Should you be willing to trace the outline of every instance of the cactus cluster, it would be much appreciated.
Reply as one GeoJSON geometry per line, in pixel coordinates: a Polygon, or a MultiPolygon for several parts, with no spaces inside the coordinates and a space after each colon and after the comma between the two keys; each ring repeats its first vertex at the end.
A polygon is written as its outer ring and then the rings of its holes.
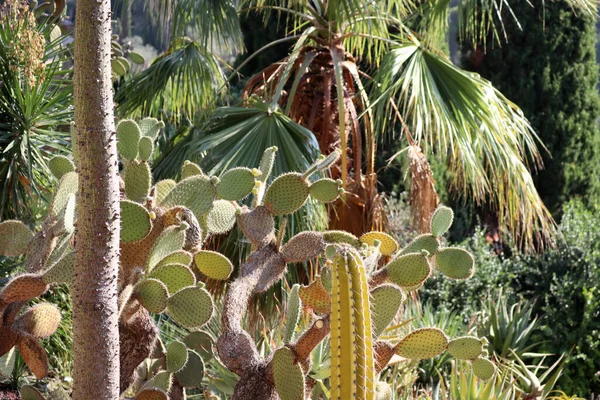
{"type": "MultiPolygon", "coordinates": [[[[121,192],[121,229],[119,287],[119,322],[121,345],[121,392],[134,384],[137,399],[185,399],[185,389],[202,386],[205,362],[214,357],[240,377],[232,399],[304,399],[308,394],[311,351],[328,336],[331,342],[331,399],[388,399],[392,390],[376,377],[394,355],[414,359],[430,358],[447,350],[456,358],[472,361],[474,373],[486,380],[494,374],[495,366],[487,360],[487,342],[474,337],[449,338],[439,329],[427,327],[413,331],[395,344],[379,338],[396,317],[409,291],[417,290],[436,270],[451,279],[466,279],[474,273],[474,258],[462,248],[442,248],[438,240],[452,224],[452,211],[445,206],[437,209],[431,220],[431,233],[419,236],[402,250],[392,236],[382,232],[368,232],[359,238],[345,231],[301,232],[286,241],[281,233],[276,234],[274,217],[288,215],[300,209],[309,197],[322,202],[334,202],[343,191],[340,181],[311,178],[317,172],[323,172],[337,160],[339,152],[318,159],[307,171],[287,173],[269,180],[277,148],[268,148],[256,168],[233,168],[218,176],[207,176],[198,165],[187,161],[182,167],[179,180],[152,181],[151,164],[155,138],[164,124],[150,117],[140,121],[124,120],[117,125],[118,149],[123,165],[121,192]],[[282,279],[288,266],[315,259],[323,263],[320,273],[309,285],[293,285],[288,297],[281,345],[266,357],[261,357],[254,341],[243,327],[250,300],[282,279]],[[229,232],[236,225],[252,245],[252,253],[239,268],[236,278],[230,279],[235,265],[222,254],[202,248],[209,237],[229,232]],[[200,329],[213,317],[215,303],[204,285],[207,279],[230,280],[223,304],[220,336],[215,338],[200,329]],[[165,313],[177,323],[192,331],[187,337],[163,347],[151,314],[165,313]],[[303,331],[302,315],[313,315],[313,322],[303,331]]],[[[58,182],[46,219],[37,233],[18,221],[0,222],[0,255],[10,256],[26,255],[27,273],[14,277],[0,293],[0,356],[16,345],[32,372],[40,378],[46,375],[48,364],[44,350],[36,340],[54,333],[61,315],[51,304],[41,303],[18,315],[26,302],[45,293],[52,284],[71,282],[77,256],[72,245],[76,236],[77,172],[73,161],[60,155],[49,163],[58,182]]],[[[37,396],[33,389],[26,389],[30,398],[37,396]]]]}

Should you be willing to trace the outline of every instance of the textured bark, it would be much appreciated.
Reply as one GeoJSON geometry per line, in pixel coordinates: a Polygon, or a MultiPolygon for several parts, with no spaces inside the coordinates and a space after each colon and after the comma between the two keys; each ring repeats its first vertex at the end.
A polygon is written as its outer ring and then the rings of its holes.
{"type": "Polygon", "coordinates": [[[114,400],[119,398],[119,346],[117,288],[119,238],[119,182],[112,95],[110,56],[111,46],[111,13],[109,0],[77,0],[74,63],[74,98],[77,139],[74,145],[78,155],[79,191],[77,209],[77,235],[76,248],[77,254],[72,291],[73,301],[74,368],[73,373],[74,383],[73,398],[77,400],[114,400]]]}

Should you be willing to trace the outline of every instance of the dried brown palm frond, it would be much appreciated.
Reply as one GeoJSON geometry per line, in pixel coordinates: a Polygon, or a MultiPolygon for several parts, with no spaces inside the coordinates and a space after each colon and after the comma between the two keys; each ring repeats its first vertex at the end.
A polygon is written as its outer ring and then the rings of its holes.
{"type": "Polygon", "coordinates": [[[439,198],[435,186],[435,182],[428,160],[421,150],[417,145],[410,145],[407,150],[411,178],[409,202],[413,216],[414,228],[421,233],[429,232],[430,228],[430,217],[439,204],[439,198]]]}

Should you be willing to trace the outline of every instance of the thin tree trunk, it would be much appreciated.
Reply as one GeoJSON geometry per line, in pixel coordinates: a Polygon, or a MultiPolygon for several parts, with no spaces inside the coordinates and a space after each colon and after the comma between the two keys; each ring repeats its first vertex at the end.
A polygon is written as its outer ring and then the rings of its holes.
{"type": "Polygon", "coordinates": [[[79,191],[77,209],[77,238],[76,245],[77,257],[73,285],[74,383],[73,398],[77,400],[115,400],[119,398],[119,340],[117,310],[117,290],[119,231],[119,193],[118,170],[111,81],[110,52],[111,33],[110,0],[77,0],[74,64],[74,97],[77,138],[74,144],[77,154],[77,165],[79,176],[79,191]]]}

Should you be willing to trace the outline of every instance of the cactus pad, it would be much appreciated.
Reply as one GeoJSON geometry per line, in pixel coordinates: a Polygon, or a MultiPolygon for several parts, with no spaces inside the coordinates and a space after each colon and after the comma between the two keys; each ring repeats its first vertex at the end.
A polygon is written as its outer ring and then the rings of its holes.
{"type": "Polygon", "coordinates": [[[170,391],[172,384],[172,379],[173,375],[169,372],[164,370],[158,372],[153,378],[144,385],[144,389],[149,389],[151,388],[163,390],[167,393],[170,391]]]}
{"type": "Polygon", "coordinates": [[[301,286],[299,289],[299,296],[303,304],[317,313],[324,314],[329,314],[331,311],[331,298],[329,294],[325,289],[320,279],[316,279],[307,286],[301,286]]]}
{"type": "Polygon", "coordinates": [[[158,181],[155,185],[156,191],[156,195],[155,199],[157,204],[161,204],[167,196],[176,185],[176,181],[169,179],[158,181]]]}
{"type": "Polygon", "coordinates": [[[276,178],[267,190],[264,200],[264,204],[273,216],[290,214],[296,211],[303,206],[307,199],[309,194],[309,187],[306,181],[301,174],[295,173],[287,173],[276,178]]]}
{"type": "Polygon", "coordinates": [[[301,314],[301,308],[302,304],[299,295],[299,285],[295,284],[290,291],[287,301],[286,311],[285,318],[286,318],[285,323],[283,337],[283,344],[289,344],[292,339],[297,327],[301,314]]]}
{"type": "Polygon", "coordinates": [[[61,179],[64,174],[75,171],[75,166],[73,162],[68,158],[64,156],[60,155],[54,157],[49,161],[48,166],[51,172],[57,179],[61,179]]]}
{"type": "Polygon", "coordinates": [[[293,237],[280,249],[286,263],[307,261],[319,255],[324,249],[326,244],[322,232],[306,231],[297,234],[293,237]]]}
{"type": "Polygon", "coordinates": [[[198,218],[210,210],[216,195],[216,190],[209,177],[205,176],[192,176],[181,181],[175,186],[161,204],[168,208],[175,206],[184,206],[192,211],[195,215],[198,218]]]}
{"type": "Polygon", "coordinates": [[[183,289],[167,299],[167,310],[169,314],[176,322],[185,327],[191,329],[200,327],[211,319],[213,312],[213,304],[211,296],[204,288],[196,287],[189,287],[183,289]]]}
{"type": "Polygon", "coordinates": [[[62,214],[69,200],[71,194],[76,194],[78,190],[78,174],[75,172],[68,172],[62,176],[54,193],[52,202],[50,206],[50,215],[55,219],[62,214]]]}
{"type": "Polygon", "coordinates": [[[140,128],[136,122],[132,120],[121,120],[118,124],[116,129],[117,131],[117,148],[119,153],[124,159],[133,160],[137,157],[139,141],[141,137],[141,132],[140,128]]]}
{"type": "Polygon", "coordinates": [[[405,299],[405,295],[397,286],[389,284],[385,284],[375,288],[371,292],[371,310],[373,330],[372,328],[374,338],[378,338],[392,321],[398,312],[401,305],[405,299]]]}
{"type": "Polygon", "coordinates": [[[360,238],[360,242],[368,244],[370,246],[374,245],[375,240],[379,240],[381,243],[379,249],[380,253],[386,256],[390,256],[398,250],[399,246],[396,240],[391,236],[382,232],[374,231],[363,234],[360,238]]]}
{"type": "Polygon", "coordinates": [[[149,195],[151,187],[151,181],[152,177],[150,168],[147,162],[134,160],[126,166],[124,175],[125,189],[125,193],[128,199],[140,203],[144,202],[149,195]]]}
{"type": "Polygon", "coordinates": [[[429,234],[423,234],[418,236],[406,247],[401,251],[400,255],[411,253],[417,253],[426,250],[429,254],[429,256],[432,256],[438,251],[439,245],[437,238],[433,235],[429,234]]]}
{"type": "Polygon", "coordinates": [[[163,231],[156,240],[150,252],[147,263],[148,271],[152,271],[158,262],[174,252],[182,250],[185,240],[185,231],[178,226],[171,226],[163,231]]]}
{"type": "Polygon", "coordinates": [[[163,390],[156,388],[148,388],[141,391],[136,395],[135,400],[168,400],[168,398],[167,394],[163,390]]]}
{"type": "Polygon", "coordinates": [[[271,147],[266,149],[263,154],[259,165],[259,169],[261,173],[256,179],[263,182],[266,182],[271,174],[274,163],[276,151],[278,150],[276,146],[271,147]]]}
{"type": "Polygon", "coordinates": [[[154,143],[152,138],[147,136],[143,136],[140,138],[139,145],[139,156],[140,160],[145,161],[147,161],[146,162],[150,160],[154,151],[154,143]]]}
{"type": "Polygon", "coordinates": [[[173,341],[168,345],[166,353],[167,359],[167,371],[171,373],[175,373],[181,370],[186,364],[188,360],[188,352],[186,346],[182,343],[178,341],[173,341]]]}
{"type": "Polygon", "coordinates": [[[486,359],[482,358],[477,358],[471,362],[473,373],[479,378],[483,380],[487,380],[493,377],[494,373],[495,373],[496,369],[495,365],[490,361],[486,359]]]}
{"type": "MultiPolygon", "coordinates": [[[[3,340],[0,343],[0,358],[7,354],[17,343],[19,338],[19,333],[14,330],[8,326],[0,326],[0,336],[3,340]]],[[[9,375],[12,371],[12,366],[8,372],[9,375]]],[[[2,376],[2,369],[0,368],[0,376],[2,376]]],[[[1,363],[0,367],[3,367],[1,363]]]]}
{"type": "Polygon", "coordinates": [[[45,338],[53,334],[57,329],[61,320],[61,314],[58,308],[54,305],[49,303],[44,302],[33,306],[24,312],[17,320],[14,325],[15,329],[25,332],[35,338],[45,338]]]}
{"type": "Polygon", "coordinates": [[[343,243],[348,244],[354,247],[359,248],[361,247],[361,243],[359,239],[351,233],[344,231],[330,230],[332,231],[327,231],[323,233],[324,238],[326,242],[331,243],[343,243]]]}
{"type": "Polygon", "coordinates": [[[190,266],[192,259],[192,254],[184,250],[178,250],[166,256],[157,264],[155,268],[157,268],[163,265],[174,264],[180,264],[186,266],[190,266]]]}
{"type": "Polygon", "coordinates": [[[255,178],[251,170],[247,168],[238,167],[229,170],[220,177],[220,181],[217,185],[217,194],[219,198],[232,201],[240,201],[249,195],[254,187],[255,183],[255,178]]]}
{"type": "Polygon", "coordinates": [[[431,218],[431,232],[434,236],[439,237],[446,233],[451,226],[453,222],[454,215],[452,209],[448,207],[441,205],[436,209],[431,218]]]}
{"type": "Polygon", "coordinates": [[[189,268],[180,264],[167,264],[153,269],[148,278],[156,279],[165,284],[169,293],[175,293],[187,286],[192,286],[196,284],[195,276],[189,268]]]}
{"type": "Polygon", "coordinates": [[[250,212],[244,208],[237,218],[238,225],[246,237],[254,244],[259,244],[264,245],[266,240],[268,243],[270,234],[274,231],[274,221],[272,216],[266,208],[261,205],[250,212]]]}
{"type": "Polygon", "coordinates": [[[332,179],[328,178],[323,178],[313,183],[310,187],[310,195],[312,198],[324,203],[328,203],[333,201],[337,199],[339,195],[339,189],[340,187],[336,181],[332,179]]]}
{"type": "Polygon", "coordinates": [[[18,301],[26,301],[42,295],[48,289],[48,285],[44,281],[40,275],[36,274],[23,274],[12,278],[0,292],[0,302],[11,303],[18,301]]]}
{"type": "Polygon", "coordinates": [[[191,350],[187,350],[187,362],[183,368],[175,374],[176,378],[183,388],[195,388],[201,386],[205,368],[202,358],[199,354],[191,350]]]}
{"type": "Polygon", "coordinates": [[[20,354],[32,373],[39,379],[46,377],[49,365],[46,352],[40,344],[38,340],[27,334],[22,334],[17,346],[20,354]]]}
{"type": "Polygon", "coordinates": [[[76,260],[76,254],[73,250],[72,252],[66,254],[47,270],[43,273],[42,277],[43,281],[47,284],[56,283],[64,283],[71,284],[72,282],[74,267],[76,260]]]}
{"type": "Polygon", "coordinates": [[[18,256],[26,252],[29,244],[34,235],[32,231],[24,224],[20,221],[14,220],[8,220],[0,223],[0,255],[11,257],[14,256],[18,256]]]}
{"type": "Polygon", "coordinates": [[[376,389],[376,393],[375,400],[392,400],[393,398],[393,394],[392,389],[389,384],[385,382],[379,381],[377,384],[376,389]]]}
{"type": "Polygon", "coordinates": [[[188,348],[193,350],[199,354],[200,354],[204,361],[207,362],[213,357],[213,344],[217,341],[209,333],[202,331],[195,331],[188,334],[183,340],[183,341],[188,348]]]}
{"type": "Polygon", "coordinates": [[[121,206],[121,242],[130,242],[140,240],[147,236],[152,228],[152,223],[149,214],[146,209],[146,208],[139,204],[129,200],[122,200],[120,204],[121,206]]]}
{"type": "Polygon", "coordinates": [[[444,332],[436,328],[422,328],[412,332],[402,339],[395,347],[396,354],[402,357],[415,360],[435,357],[437,355],[442,353],[446,348],[448,344],[448,339],[444,332]]]}
{"type": "Polygon", "coordinates": [[[470,278],[474,274],[475,269],[473,256],[465,250],[460,248],[445,248],[436,253],[436,263],[439,270],[446,276],[452,279],[461,280],[470,278]]]}
{"type": "MultiPolygon", "coordinates": [[[[160,130],[164,127],[164,123],[159,121],[155,118],[148,117],[141,120],[138,124],[142,135],[148,137],[152,138],[154,140],[157,136],[160,130]]],[[[130,51],[130,56],[132,53],[130,51]]]]}
{"type": "Polygon", "coordinates": [[[205,250],[203,250],[194,255],[194,260],[197,267],[203,274],[212,279],[219,280],[226,280],[230,275],[233,270],[233,266],[230,260],[223,255],[217,252],[205,250]]]}
{"type": "Polygon", "coordinates": [[[473,360],[477,358],[482,354],[483,350],[483,342],[479,338],[470,336],[466,336],[451,340],[448,344],[448,350],[454,357],[458,359],[469,360],[473,360]]]}
{"type": "Polygon", "coordinates": [[[76,197],[74,193],[70,193],[68,197],[67,202],[59,218],[62,224],[62,227],[66,233],[73,233],[75,228],[74,224],[75,220],[76,197]]]}
{"type": "Polygon", "coordinates": [[[388,273],[389,280],[394,283],[402,287],[410,287],[418,285],[424,282],[430,276],[431,268],[426,257],[419,253],[412,253],[399,256],[388,264],[386,268],[388,273]]]}
{"type": "Polygon", "coordinates": [[[196,164],[192,162],[186,160],[183,165],[181,169],[180,175],[180,179],[183,180],[189,177],[199,175],[204,175],[204,174],[201,168],[196,164]]]}
{"type": "Polygon", "coordinates": [[[44,396],[34,387],[29,385],[24,385],[20,388],[19,392],[21,400],[45,400],[44,396]]]}
{"type": "Polygon", "coordinates": [[[168,290],[165,284],[158,280],[154,279],[145,279],[137,284],[134,289],[134,295],[143,306],[149,311],[153,313],[161,313],[166,309],[167,305],[168,290]]]}
{"type": "Polygon", "coordinates": [[[232,229],[235,223],[236,215],[236,207],[230,201],[222,200],[216,200],[213,204],[213,206],[209,212],[203,217],[203,224],[208,232],[211,234],[222,234],[226,233],[232,229]]]}
{"type": "Polygon", "coordinates": [[[272,358],[273,368],[273,375],[276,389],[281,400],[305,400],[305,377],[301,366],[296,357],[295,353],[287,347],[283,347],[276,350],[272,358]]]}

